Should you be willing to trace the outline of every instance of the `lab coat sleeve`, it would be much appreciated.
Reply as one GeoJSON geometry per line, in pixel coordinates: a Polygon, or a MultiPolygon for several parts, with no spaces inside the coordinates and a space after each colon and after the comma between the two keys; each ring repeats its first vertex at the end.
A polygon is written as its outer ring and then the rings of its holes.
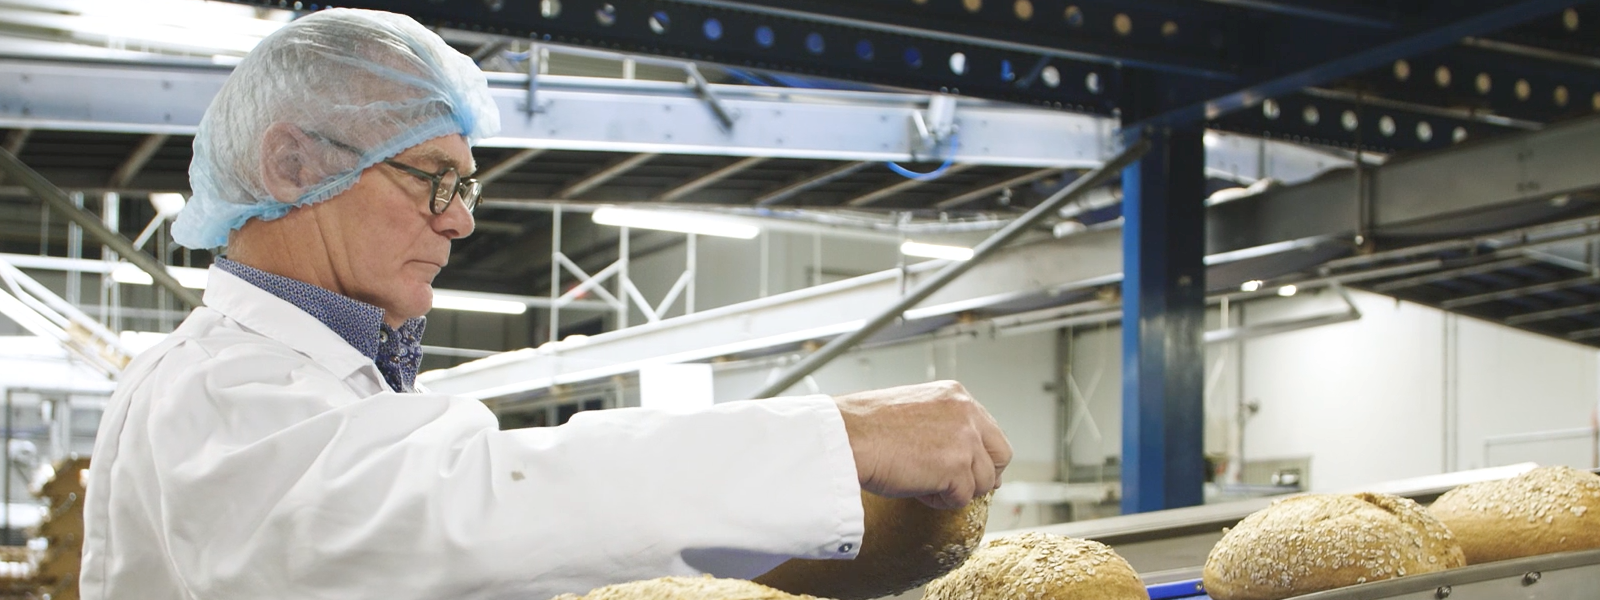
{"type": "Polygon", "coordinates": [[[562,427],[499,431],[495,417],[476,400],[437,394],[381,394],[360,398],[332,374],[297,356],[234,350],[209,358],[201,368],[184,369],[152,403],[147,433],[159,481],[162,519],[174,569],[196,597],[247,600],[259,598],[542,598],[620,581],[708,572],[722,576],[753,577],[789,557],[853,558],[864,528],[856,472],[841,416],[830,398],[816,397],[728,403],[694,414],[628,409],[581,413],[562,427]]]}

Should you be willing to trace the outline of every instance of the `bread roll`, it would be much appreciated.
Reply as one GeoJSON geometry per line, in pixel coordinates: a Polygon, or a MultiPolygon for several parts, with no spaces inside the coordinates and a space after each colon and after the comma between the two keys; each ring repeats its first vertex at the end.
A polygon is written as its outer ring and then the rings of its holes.
{"type": "Polygon", "coordinates": [[[1035,532],[1030,532],[992,540],[974,553],[960,568],[928,585],[923,600],[1149,600],[1147,590],[1130,565],[1107,546],[1097,542],[1035,532]]]}
{"type": "Polygon", "coordinates": [[[990,495],[980,497],[961,510],[940,510],[931,508],[914,499],[891,499],[862,491],[865,530],[860,552],[855,560],[816,560],[792,559],[754,581],[791,593],[813,595],[841,600],[863,600],[898,594],[925,584],[959,566],[981,541],[987,523],[990,495]]]}
{"type": "Polygon", "coordinates": [[[702,577],[669,577],[619,584],[598,588],[583,596],[568,594],[558,596],[551,600],[819,600],[808,596],[797,596],[781,592],[749,581],[733,579],[717,579],[707,575],[702,577]]]}
{"type": "Polygon", "coordinates": [[[1276,600],[1356,584],[1465,566],[1465,558],[1451,531],[1414,501],[1389,495],[1364,493],[1351,495],[1307,495],[1276,501],[1268,508],[1250,515],[1227,533],[1212,550],[1204,568],[1203,581],[1207,591],[1214,600],[1276,600]]]}
{"type": "Polygon", "coordinates": [[[1459,540],[1469,565],[1554,552],[1600,548],[1600,476],[1567,467],[1543,467],[1510,479],[1461,486],[1441,496],[1428,510],[1449,527],[1459,540]]]}

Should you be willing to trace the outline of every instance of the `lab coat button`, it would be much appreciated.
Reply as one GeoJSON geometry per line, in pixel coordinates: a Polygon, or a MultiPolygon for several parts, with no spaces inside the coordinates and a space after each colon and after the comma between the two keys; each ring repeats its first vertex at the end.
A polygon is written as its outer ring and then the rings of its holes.
{"type": "Polygon", "coordinates": [[[854,548],[853,544],[846,543],[841,545],[838,549],[839,553],[844,554],[848,553],[854,548]]]}

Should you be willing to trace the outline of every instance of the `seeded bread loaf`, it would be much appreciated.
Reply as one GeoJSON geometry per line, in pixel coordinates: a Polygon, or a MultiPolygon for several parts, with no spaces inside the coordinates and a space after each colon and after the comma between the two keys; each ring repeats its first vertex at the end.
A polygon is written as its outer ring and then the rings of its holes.
{"type": "Polygon", "coordinates": [[[701,577],[669,577],[619,584],[598,588],[583,596],[569,594],[558,596],[551,600],[819,600],[808,596],[797,596],[778,591],[749,581],[732,579],[716,579],[708,575],[701,577]]]}
{"type": "Polygon", "coordinates": [[[1450,531],[1414,501],[1389,495],[1364,493],[1351,495],[1306,495],[1281,500],[1241,521],[1211,550],[1202,577],[1207,591],[1215,600],[1276,600],[1356,584],[1465,566],[1463,552],[1450,531]]]}
{"type": "Polygon", "coordinates": [[[862,491],[865,530],[860,552],[855,560],[816,560],[792,559],[754,580],[759,583],[791,593],[813,595],[841,600],[863,600],[895,595],[913,589],[949,572],[964,562],[981,541],[987,523],[990,495],[980,497],[961,510],[940,510],[931,508],[914,499],[891,499],[862,491]]]}
{"type": "Polygon", "coordinates": [[[1459,540],[1469,565],[1548,553],[1600,548],[1600,475],[1565,467],[1543,467],[1510,479],[1464,485],[1444,494],[1428,510],[1449,527],[1459,540]]]}
{"type": "Polygon", "coordinates": [[[923,600],[1149,600],[1147,590],[1130,565],[1107,546],[1097,542],[1035,532],[1031,532],[992,540],[979,549],[958,569],[928,585],[923,600]]]}

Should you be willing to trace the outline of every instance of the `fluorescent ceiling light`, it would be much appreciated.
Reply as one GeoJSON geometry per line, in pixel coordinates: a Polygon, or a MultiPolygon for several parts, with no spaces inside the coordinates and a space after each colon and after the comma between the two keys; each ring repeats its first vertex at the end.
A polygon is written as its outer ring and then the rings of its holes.
{"type": "Polygon", "coordinates": [[[1278,295],[1284,297],[1290,297],[1297,294],[1298,290],[1297,286],[1293,285],[1286,285],[1278,289],[1278,295]]]}
{"type": "Polygon", "coordinates": [[[291,15],[286,11],[275,11],[270,19],[260,19],[255,8],[189,0],[128,2],[124,0],[77,0],[70,2],[23,2],[20,10],[0,11],[0,22],[29,27],[61,30],[76,39],[132,49],[156,47],[175,50],[244,53],[255,47],[262,39],[284,25],[291,15]]]}
{"type": "MultiPolygon", "coordinates": [[[[204,289],[208,281],[207,269],[168,266],[167,270],[183,287],[194,289],[204,289]]],[[[153,285],[153,277],[132,263],[121,263],[111,273],[113,280],[120,283],[136,285],[153,285]]]]}
{"type": "Polygon", "coordinates": [[[481,297],[463,294],[459,292],[449,292],[435,290],[432,307],[438,309],[507,314],[524,314],[527,310],[527,305],[521,302],[481,297]]]}
{"type": "Polygon", "coordinates": [[[973,249],[964,247],[930,244],[907,241],[902,244],[900,249],[903,255],[948,260],[963,261],[971,259],[974,253],[973,249]]]}
{"type": "Polygon", "coordinates": [[[597,210],[591,215],[594,223],[604,225],[657,230],[742,239],[752,239],[761,233],[759,227],[711,215],[686,212],[652,211],[606,207],[597,210]]]}
{"type": "Polygon", "coordinates": [[[1245,281],[1241,286],[1241,292],[1254,292],[1260,290],[1264,284],[1264,282],[1260,280],[1245,281]]]}
{"type": "MultiPolygon", "coordinates": [[[[524,314],[527,310],[527,304],[512,297],[501,298],[496,295],[446,290],[435,290],[433,304],[433,308],[453,310],[507,314],[524,314]]],[[[167,267],[168,271],[185,288],[204,289],[208,282],[208,273],[206,269],[180,267],[167,267]]],[[[111,273],[112,278],[119,283],[138,285],[153,285],[152,276],[130,263],[120,263],[111,273]]]]}

